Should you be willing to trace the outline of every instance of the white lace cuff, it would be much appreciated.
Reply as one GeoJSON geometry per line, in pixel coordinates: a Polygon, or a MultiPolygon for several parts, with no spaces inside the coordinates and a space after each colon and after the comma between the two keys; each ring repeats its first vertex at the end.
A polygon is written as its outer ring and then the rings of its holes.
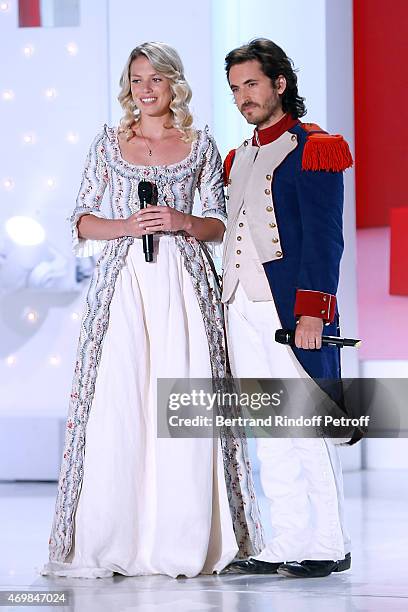
{"type": "Polygon", "coordinates": [[[86,239],[79,237],[78,232],[77,224],[79,220],[83,215],[90,214],[100,218],[108,218],[98,210],[83,208],[75,210],[69,220],[71,224],[72,238],[72,248],[76,257],[88,257],[93,256],[101,252],[106,244],[107,240],[86,239]]]}

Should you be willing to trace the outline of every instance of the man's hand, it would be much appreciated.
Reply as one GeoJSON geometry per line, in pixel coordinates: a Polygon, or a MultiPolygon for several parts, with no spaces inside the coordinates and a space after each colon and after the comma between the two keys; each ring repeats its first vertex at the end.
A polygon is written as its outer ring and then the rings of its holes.
{"type": "Polygon", "coordinates": [[[323,320],[321,318],[309,316],[301,316],[296,327],[295,338],[295,344],[297,348],[310,349],[320,349],[322,345],[323,320]]]}

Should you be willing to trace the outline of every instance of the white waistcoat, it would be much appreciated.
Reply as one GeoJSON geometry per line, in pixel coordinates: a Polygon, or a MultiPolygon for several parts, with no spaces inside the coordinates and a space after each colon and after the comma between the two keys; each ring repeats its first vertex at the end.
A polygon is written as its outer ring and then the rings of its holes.
{"type": "Polygon", "coordinates": [[[236,151],[228,188],[228,221],[224,245],[223,268],[223,289],[222,302],[228,302],[233,294],[238,282],[241,282],[247,296],[252,301],[267,301],[272,299],[270,288],[263,268],[262,263],[282,258],[284,254],[282,249],[275,215],[272,191],[273,172],[297,145],[297,136],[286,131],[276,140],[260,147],[252,146],[250,141],[245,141],[236,151]]]}

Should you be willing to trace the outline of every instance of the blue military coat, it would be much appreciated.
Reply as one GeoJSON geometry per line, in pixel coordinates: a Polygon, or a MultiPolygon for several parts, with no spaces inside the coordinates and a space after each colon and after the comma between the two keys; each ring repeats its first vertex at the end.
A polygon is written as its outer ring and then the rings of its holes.
{"type": "MultiPolygon", "coordinates": [[[[285,328],[296,329],[295,302],[298,289],[322,292],[329,294],[336,295],[339,277],[339,267],[344,245],[343,241],[342,222],[344,193],[342,172],[322,169],[318,170],[305,170],[302,163],[305,145],[310,135],[298,124],[289,130],[298,136],[298,146],[291,152],[274,172],[272,184],[273,198],[284,258],[264,263],[264,267],[281,322],[285,328]]],[[[297,358],[305,370],[314,378],[340,378],[340,357],[338,348],[330,346],[315,350],[293,349],[297,358]]],[[[334,321],[324,327],[324,335],[339,335],[339,316],[337,306],[334,321]]]]}

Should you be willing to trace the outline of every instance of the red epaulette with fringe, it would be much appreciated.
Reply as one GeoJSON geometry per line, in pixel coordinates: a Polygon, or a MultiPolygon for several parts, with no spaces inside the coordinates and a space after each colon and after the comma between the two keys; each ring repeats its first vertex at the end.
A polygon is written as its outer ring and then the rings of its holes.
{"type": "Polygon", "coordinates": [[[317,124],[307,123],[300,123],[300,125],[307,133],[307,139],[304,148],[302,160],[302,170],[318,171],[322,170],[326,171],[341,172],[353,165],[353,160],[347,141],[340,135],[331,135],[321,129],[317,124]]]}
{"type": "Polygon", "coordinates": [[[223,172],[224,186],[228,185],[229,178],[234,159],[235,155],[236,149],[231,149],[233,150],[230,150],[226,157],[224,161],[223,168],[223,172]]]}

